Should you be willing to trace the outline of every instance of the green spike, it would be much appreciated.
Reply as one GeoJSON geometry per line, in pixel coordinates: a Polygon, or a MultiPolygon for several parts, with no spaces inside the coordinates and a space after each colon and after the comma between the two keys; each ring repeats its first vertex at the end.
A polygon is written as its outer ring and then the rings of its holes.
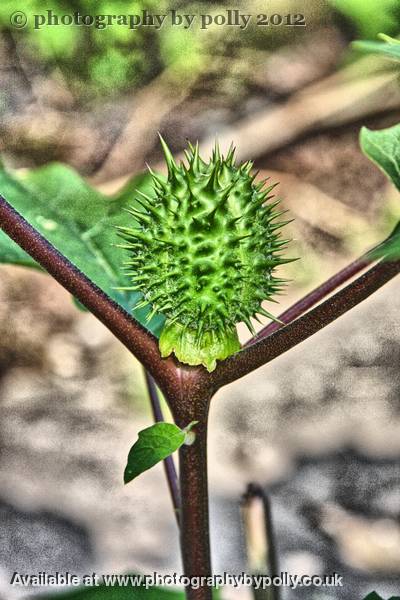
{"type": "Polygon", "coordinates": [[[113,287],[112,289],[119,291],[135,291],[137,288],[137,286],[121,286],[119,287],[113,287]]]}
{"type": "Polygon", "coordinates": [[[225,160],[226,164],[230,165],[228,166],[233,166],[234,154],[235,156],[236,149],[233,144],[232,142],[225,160]]]}
{"type": "MultiPolygon", "coordinates": [[[[145,206],[147,207],[149,205],[151,206],[153,202],[153,200],[151,197],[144,193],[140,190],[136,190],[136,194],[137,192],[146,202],[145,206]]],[[[140,201],[139,198],[137,201],[141,202],[140,201]]]]}
{"type": "Polygon", "coordinates": [[[200,168],[199,151],[199,145],[198,141],[197,141],[195,146],[192,151],[192,158],[191,167],[194,172],[194,173],[198,173],[200,168]]]}
{"type": "Polygon", "coordinates": [[[245,324],[249,330],[252,334],[253,335],[256,333],[253,325],[250,320],[247,316],[242,316],[242,320],[245,324]]]}
{"type": "Polygon", "coordinates": [[[271,231],[274,231],[280,229],[289,224],[294,221],[292,220],[294,219],[288,219],[290,220],[283,221],[276,223],[271,223],[270,226],[271,231]]]}
{"type": "Polygon", "coordinates": [[[137,209],[132,208],[130,209],[126,209],[124,210],[133,216],[137,219],[143,221],[147,223],[151,220],[148,214],[145,213],[137,210],[137,209]]]}
{"type": "Polygon", "coordinates": [[[168,146],[163,138],[160,133],[158,133],[163,151],[165,159],[167,164],[169,175],[172,176],[177,169],[177,166],[175,162],[172,154],[168,146]]]}
{"type": "Polygon", "coordinates": [[[264,307],[259,307],[257,311],[260,314],[279,324],[283,324],[283,322],[276,317],[271,313],[263,308],[264,307]]]}
{"type": "Polygon", "coordinates": [[[220,150],[217,140],[215,142],[212,159],[213,162],[218,163],[221,161],[221,157],[220,150]]]}
{"type": "Polygon", "coordinates": [[[276,212],[268,215],[269,221],[271,222],[283,215],[288,213],[289,211],[286,209],[276,212]]]}
{"type": "Polygon", "coordinates": [[[145,307],[149,305],[149,301],[145,299],[143,300],[139,300],[136,304],[135,303],[134,310],[138,310],[145,307]]]}

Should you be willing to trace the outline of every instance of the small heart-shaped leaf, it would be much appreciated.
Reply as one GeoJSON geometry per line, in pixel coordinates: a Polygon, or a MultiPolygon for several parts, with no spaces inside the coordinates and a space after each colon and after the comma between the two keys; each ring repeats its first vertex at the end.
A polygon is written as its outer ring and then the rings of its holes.
{"type": "Polygon", "coordinates": [[[174,424],[162,422],[153,425],[139,432],[138,439],[129,452],[127,464],[124,474],[124,482],[128,483],[142,473],[166,458],[178,449],[185,443],[190,444],[194,441],[192,429],[196,422],[190,423],[185,429],[181,429],[174,424]]]}

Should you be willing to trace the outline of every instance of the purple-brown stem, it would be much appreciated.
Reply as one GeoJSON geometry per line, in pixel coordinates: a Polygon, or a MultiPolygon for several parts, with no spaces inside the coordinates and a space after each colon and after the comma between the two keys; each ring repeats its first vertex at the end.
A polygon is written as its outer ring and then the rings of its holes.
{"type": "Polygon", "coordinates": [[[285,325],[289,323],[303,314],[308,310],[350,279],[363,270],[373,262],[373,258],[368,255],[370,254],[366,254],[351,263],[310,292],[277,317],[282,323],[271,321],[267,326],[262,329],[245,344],[244,347],[250,346],[273,333],[285,325]]]}
{"type": "MultiPolygon", "coordinates": [[[[170,494],[174,511],[178,526],[180,521],[180,508],[181,500],[177,474],[174,460],[172,454],[163,460],[164,469],[170,494]]],[[[163,422],[164,418],[156,385],[154,380],[150,374],[144,369],[145,380],[148,393],[150,400],[152,412],[155,422],[163,422]]]]}
{"type": "Polygon", "coordinates": [[[379,251],[392,239],[394,235],[398,235],[398,224],[388,237],[357,259],[342,269],[291,306],[277,317],[283,323],[271,322],[243,345],[243,347],[247,347],[267,337],[285,325],[302,315],[311,308],[330,294],[336,289],[341,286],[383,256],[379,251]]]}
{"type": "Polygon", "coordinates": [[[168,390],[170,385],[173,385],[176,379],[176,362],[173,358],[162,359],[159,352],[157,339],[136,320],[105,294],[67,259],[59,252],[12,207],[4,198],[0,196],[0,226],[15,242],[33,258],[68,291],[73,295],[103,323],[134,355],[157,380],[168,390]]]}
{"type": "MultiPolygon", "coordinates": [[[[180,465],[180,485],[182,501],[181,506],[181,550],[185,577],[203,577],[209,579],[212,573],[210,547],[209,514],[207,464],[207,433],[208,413],[211,395],[205,395],[205,390],[190,385],[191,390],[187,389],[187,403],[183,410],[176,417],[178,426],[183,427],[194,420],[199,422],[193,429],[196,437],[193,445],[183,445],[179,451],[180,465]]],[[[212,600],[212,587],[205,582],[199,587],[186,586],[186,593],[188,600],[212,600]]]]}
{"type": "Polygon", "coordinates": [[[382,261],[344,288],[299,318],[267,337],[252,345],[247,347],[220,363],[215,371],[211,375],[212,382],[217,388],[240,378],[277,357],[319,331],[365,299],[397,275],[400,271],[400,261],[382,261]]]}

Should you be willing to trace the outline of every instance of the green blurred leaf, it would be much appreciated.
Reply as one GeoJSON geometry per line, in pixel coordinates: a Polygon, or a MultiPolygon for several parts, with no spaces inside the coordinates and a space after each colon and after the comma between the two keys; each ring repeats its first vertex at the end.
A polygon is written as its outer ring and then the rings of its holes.
{"type": "MultiPolygon", "coordinates": [[[[362,128],[360,134],[360,141],[361,147],[365,155],[379,167],[392,182],[400,191],[400,124],[386,129],[372,131],[365,127],[362,128]]],[[[372,256],[375,258],[384,258],[387,260],[392,260],[400,258],[400,223],[398,223],[388,238],[373,251],[372,256]]]]}
{"type": "Polygon", "coordinates": [[[96,54],[91,60],[89,65],[92,80],[102,91],[118,90],[123,89],[128,79],[132,85],[134,76],[132,65],[132,58],[129,53],[113,48],[108,48],[107,52],[103,54],[96,54]]]}
{"type": "MultiPolygon", "coordinates": [[[[146,174],[133,178],[122,191],[112,197],[107,197],[91,187],[71,167],[56,163],[20,174],[0,170],[0,192],[13,207],[60,252],[111,298],[154,333],[159,335],[164,319],[161,315],[156,316],[147,324],[145,318],[149,311],[147,307],[131,312],[140,296],[137,292],[121,291],[115,288],[129,286],[129,280],[123,271],[122,264],[126,257],[123,250],[115,246],[120,241],[117,235],[115,226],[125,224],[128,218],[131,223],[132,218],[124,209],[135,204],[135,188],[151,194],[150,177],[146,174]]],[[[0,234],[0,263],[8,263],[34,267],[39,266],[3,233],[0,234]]]]}
{"type": "Polygon", "coordinates": [[[196,31],[187,30],[175,27],[171,27],[160,31],[159,41],[161,57],[166,65],[176,65],[182,71],[200,71],[204,68],[207,61],[206,57],[202,53],[201,35],[196,31]]]}
{"type": "Polygon", "coordinates": [[[166,458],[183,445],[186,438],[188,429],[182,430],[174,424],[166,423],[157,423],[139,432],[139,436],[137,441],[132,447],[129,453],[127,464],[124,475],[124,482],[128,483],[142,473],[166,458]]]}
{"type": "Polygon", "coordinates": [[[362,36],[373,38],[381,31],[386,31],[390,33],[397,33],[399,29],[398,15],[395,13],[398,9],[398,0],[380,0],[379,5],[376,0],[328,0],[332,6],[353,21],[358,31],[362,36]]]}
{"type": "Polygon", "coordinates": [[[378,259],[383,258],[386,260],[391,261],[400,259],[400,221],[394,229],[388,238],[372,251],[369,255],[374,259],[378,259]]]}
{"type": "MultiPolygon", "coordinates": [[[[82,588],[75,590],[37,596],[32,600],[185,600],[186,596],[184,592],[177,590],[172,590],[164,588],[154,587],[149,588],[128,586],[127,587],[117,586],[107,587],[101,585],[98,587],[82,588]]],[[[221,600],[220,590],[213,589],[213,600],[221,600]]]]}
{"type": "Polygon", "coordinates": [[[372,131],[365,127],[362,128],[360,134],[360,142],[362,150],[366,156],[378,166],[394,184],[399,191],[400,189],[400,124],[381,130],[376,130],[372,131]]]}
{"type": "Polygon", "coordinates": [[[148,589],[144,587],[124,587],[116,586],[110,587],[101,586],[92,588],[84,588],[77,590],[63,593],[47,594],[36,598],[36,600],[185,600],[185,595],[183,592],[153,587],[148,589]]]}
{"type": "Polygon", "coordinates": [[[388,58],[396,61],[400,61],[400,44],[397,40],[393,40],[393,42],[363,41],[355,41],[352,45],[354,49],[362,51],[362,52],[378,54],[384,56],[388,58]]]}

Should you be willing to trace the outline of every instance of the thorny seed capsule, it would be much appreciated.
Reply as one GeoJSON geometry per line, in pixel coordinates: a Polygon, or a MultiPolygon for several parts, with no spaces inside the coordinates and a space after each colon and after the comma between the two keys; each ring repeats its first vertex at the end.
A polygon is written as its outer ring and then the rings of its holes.
{"type": "Polygon", "coordinates": [[[174,352],[180,361],[193,365],[203,364],[210,372],[215,369],[217,360],[226,358],[240,349],[236,324],[243,321],[253,333],[251,318],[259,314],[274,319],[261,305],[262,300],[269,300],[283,288],[284,280],[276,278],[274,274],[276,266],[291,261],[281,256],[289,240],[282,240],[280,230],[287,222],[278,221],[282,213],[276,210],[277,202],[271,202],[273,185],[265,187],[265,183],[255,183],[255,175],[251,173],[253,162],[235,165],[233,147],[224,158],[216,145],[209,164],[200,159],[198,144],[185,152],[187,163],[176,164],[168,147],[160,138],[168,168],[168,178],[152,173],[154,194],[150,196],[140,194],[138,201],[143,209],[130,211],[136,221],[132,226],[118,228],[130,255],[128,263],[133,290],[140,290],[143,295],[140,305],[151,305],[150,319],[157,312],[167,317],[159,341],[161,354],[164,358],[174,352]]]}

